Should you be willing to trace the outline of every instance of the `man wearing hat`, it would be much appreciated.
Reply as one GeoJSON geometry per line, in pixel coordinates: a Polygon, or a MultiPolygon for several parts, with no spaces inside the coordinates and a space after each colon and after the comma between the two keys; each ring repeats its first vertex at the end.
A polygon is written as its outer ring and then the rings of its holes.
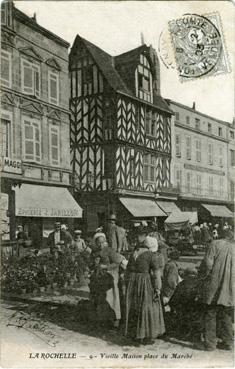
{"type": "Polygon", "coordinates": [[[74,239],[72,243],[72,247],[74,251],[76,254],[81,253],[85,251],[89,253],[89,254],[91,253],[91,249],[87,246],[84,240],[84,239],[81,238],[82,231],[80,230],[75,230],[74,233],[74,239]]]}
{"type": "Polygon", "coordinates": [[[58,249],[59,249],[61,238],[61,226],[60,222],[55,222],[54,225],[54,231],[53,231],[48,235],[47,244],[50,249],[50,252],[53,256],[58,249]]]}
{"type": "Polygon", "coordinates": [[[72,241],[71,236],[71,235],[61,229],[61,223],[59,222],[55,222],[54,227],[54,231],[51,232],[48,237],[47,244],[50,249],[51,254],[53,254],[54,255],[56,251],[62,252],[61,251],[63,250],[61,249],[64,245],[66,247],[70,245],[72,241]]]}
{"type": "Polygon", "coordinates": [[[121,252],[122,248],[122,233],[116,223],[117,219],[115,214],[112,214],[108,220],[107,237],[108,245],[113,249],[118,252],[121,252]]]}

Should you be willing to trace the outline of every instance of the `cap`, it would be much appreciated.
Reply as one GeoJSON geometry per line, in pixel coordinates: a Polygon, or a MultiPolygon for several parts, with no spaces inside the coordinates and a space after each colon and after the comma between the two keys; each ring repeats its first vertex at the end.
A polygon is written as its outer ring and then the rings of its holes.
{"type": "Polygon", "coordinates": [[[59,222],[55,222],[54,225],[56,226],[60,226],[62,224],[59,222]]]}
{"type": "Polygon", "coordinates": [[[75,235],[79,235],[83,232],[80,230],[75,230],[74,233],[75,235]]]}

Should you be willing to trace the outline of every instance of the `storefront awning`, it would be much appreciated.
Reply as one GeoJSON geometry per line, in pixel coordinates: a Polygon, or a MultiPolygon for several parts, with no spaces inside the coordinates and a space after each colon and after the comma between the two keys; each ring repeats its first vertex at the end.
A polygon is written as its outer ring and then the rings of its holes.
{"type": "Polygon", "coordinates": [[[15,210],[16,216],[27,217],[39,217],[48,218],[52,217],[57,218],[82,218],[82,208],[77,204],[75,200],[67,189],[62,187],[56,187],[36,185],[27,184],[23,184],[20,188],[15,188],[15,200],[16,208],[15,210]]]}
{"type": "Polygon", "coordinates": [[[182,212],[181,211],[173,201],[157,201],[157,203],[162,210],[168,215],[169,215],[174,212],[174,213],[178,212],[182,212]]]}
{"type": "Polygon", "coordinates": [[[206,210],[210,212],[211,216],[225,218],[233,218],[233,213],[224,205],[216,205],[202,204],[202,205],[206,210]]]}
{"type": "Polygon", "coordinates": [[[123,197],[119,198],[121,202],[125,207],[135,218],[152,217],[165,217],[167,216],[160,208],[156,203],[154,200],[133,198],[132,198],[123,197]]]}
{"type": "Polygon", "coordinates": [[[197,212],[182,212],[176,211],[178,212],[173,212],[165,221],[165,225],[166,229],[171,230],[185,228],[188,224],[192,224],[191,225],[198,223],[198,219],[197,212]]]}

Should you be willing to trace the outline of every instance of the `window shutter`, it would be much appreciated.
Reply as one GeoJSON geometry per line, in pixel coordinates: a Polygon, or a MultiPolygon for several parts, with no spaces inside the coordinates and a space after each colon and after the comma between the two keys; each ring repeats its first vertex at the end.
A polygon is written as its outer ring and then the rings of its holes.
{"type": "Polygon", "coordinates": [[[50,103],[58,105],[58,75],[54,73],[50,72],[49,75],[49,99],[50,103]]]}
{"type": "Polygon", "coordinates": [[[32,63],[25,60],[22,60],[22,70],[21,68],[22,76],[22,89],[24,93],[37,96],[38,97],[40,97],[40,67],[37,65],[32,63]]]}
{"type": "Polygon", "coordinates": [[[33,72],[32,68],[30,64],[24,61],[23,64],[23,88],[24,92],[29,94],[33,94],[33,72]]]}
{"type": "Polygon", "coordinates": [[[31,121],[27,119],[24,119],[24,155],[25,160],[31,161],[35,161],[40,162],[41,158],[41,145],[40,128],[39,123],[34,120],[31,121]]]}
{"type": "Polygon", "coordinates": [[[190,136],[186,136],[186,157],[189,161],[191,158],[191,138],[190,136]]]}
{"type": "Polygon", "coordinates": [[[36,67],[33,68],[34,72],[34,87],[35,91],[34,91],[36,96],[39,97],[40,95],[40,82],[39,69],[36,67]]]}
{"type": "Polygon", "coordinates": [[[5,87],[10,87],[11,77],[10,72],[11,74],[11,56],[10,54],[3,51],[1,53],[1,79],[2,85],[7,86],[5,87]]]}
{"type": "Polygon", "coordinates": [[[219,149],[219,164],[222,168],[223,164],[223,150],[221,146],[219,149]]]}
{"type": "Polygon", "coordinates": [[[50,129],[50,141],[51,159],[51,164],[54,165],[59,165],[60,161],[59,144],[59,127],[57,126],[52,126],[51,124],[50,129]]]}
{"type": "Polygon", "coordinates": [[[11,138],[11,121],[6,119],[1,119],[1,131],[2,139],[0,140],[1,148],[0,155],[8,157],[10,156],[11,138]]]}
{"type": "Polygon", "coordinates": [[[188,172],[187,175],[186,179],[187,181],[187,185],[186,188],[187,186],[187,191],[190,192],[191,190],[191,173],[188,172]]]}
{"type": "Polygon", "coordinates": [[[25,159],[28,160],[34,160],[34,132],[33,127],[30,122],[25,120],[24,124],[25,132],[25,159]]]}
{"type": "Polygon", "coordinates": [[[176,140],[176,156],[179,156],[177,157],[181,156],[180,143],[180,137],[178,134],[175,136],[176,140]]]}

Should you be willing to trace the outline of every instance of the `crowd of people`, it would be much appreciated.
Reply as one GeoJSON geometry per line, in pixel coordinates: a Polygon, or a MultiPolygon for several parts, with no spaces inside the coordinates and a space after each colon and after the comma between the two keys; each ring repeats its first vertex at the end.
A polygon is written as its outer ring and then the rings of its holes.
{"type": "Polygon", "coordinates": [[[227,224],[215,234],[212,224],[194,227],[194,233],[204,237],[206,249],[204,258],[198,268],[192,267],[182,271],[178,262],[180,254],[176,248],[170,248],[158,235],[154,226],[143,222],[134,229],[135,240],[134,247],[130,247],[126,235],[125,229],[117,224],[117,218],[113,214],[108,221],[108,226],[104,233],[102,226],[95,230],[92,240],[86,243],[82,237],[82,230],[75,230],[73,237],[66,226],[56,222],[54,231],[48,235],[48,244],[51,254],[56,258],[67,252],[81,256],[86,254],[90,278],[90,296],[88,320],[102,329],[113,329],[129,338],[136,345],[153,343],[156,338],[174,334],[188,340],[192,340],[200,348],[210,351],[215,350],[217,343],[221,349],[232,350],[233,334],[232,326],[234,297],[232,276],[233,266],[233,250],[235,246],[233,232],[227,224]]]}
{"type": "Polygon", "coordinates": [[[221,236],[223,232],[223,228],[228,229],[232,229],[232,228],[226,221],[222,228],[222,225],[218,223],[214,223],[214,224],[210,222],[209,223],[205,222],[200,224],[196,224],[193,228],[193,234],[195,242],[198,245],[208,245],[209,242],[214,239],[215,240],[221,238],[221,236]]]}

